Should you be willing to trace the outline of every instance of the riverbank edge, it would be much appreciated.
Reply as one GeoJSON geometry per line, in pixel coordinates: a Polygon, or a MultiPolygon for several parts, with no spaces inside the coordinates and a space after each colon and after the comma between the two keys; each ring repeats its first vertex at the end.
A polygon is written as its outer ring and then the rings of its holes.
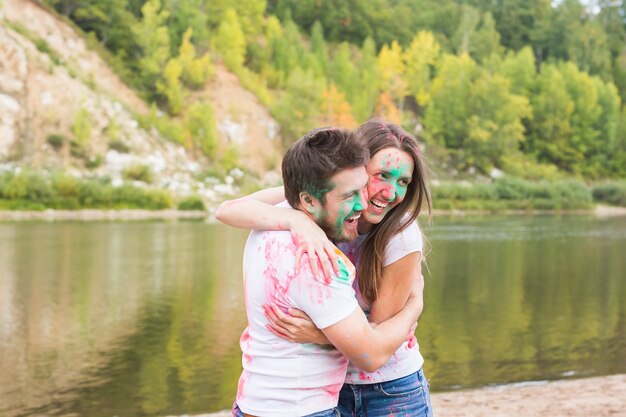
{"type": "MultiPolygon", "coordinates": [[[[532,381],[464,390],[431,394],[433,409],[436,416],[455,417],[516,417],[522,415],[537,417],[586,417],[590,415],[595,417],[626,416],[626,398],[623,394],[626,390],[626,373],[607,376],[549,381],[532,381]]],[[[231,417],[229,409],[215,413],[196,415],[185,415],[177,417],[231,417]]]]}
{"type": "MultiPolygon", "coordinates": [[[[113,210],[90,209],[72,210],[57,210],[50,209],[41,211],[0,210],[0,221],[43,220],[69,220],[90,221],[113,220],[153,220],[198,219],[205,219],[209,221],[214,221],[214,209],[207,211],[188,211],[172,209],[160,210],[127,209],[113,210]]],[[[599,205],[592,209],[582,210],[505,210],[499,211],[477,210],[473,211],[455,210],[433,210],[433,216],[455,216],[512,215],[520,216],[525,215],[595,215],[599,217],[618,216],[626,216],[626,207],[599,205]]]]}

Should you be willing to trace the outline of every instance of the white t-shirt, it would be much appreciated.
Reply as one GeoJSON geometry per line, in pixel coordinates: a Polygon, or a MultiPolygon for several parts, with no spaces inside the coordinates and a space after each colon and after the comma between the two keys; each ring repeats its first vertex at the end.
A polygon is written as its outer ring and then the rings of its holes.
{"type": "Polygon", "coordinates": [[[241,337],[240,344],[243,354],[243,372],[239,381],[236,403],[243,412],[261,417],[287,417],[302,416],[336,407],[338,402],[338,395],[345,378],[348,361],[335,347],[306,344],[291,343],[272,334],[266,327],[268,322],[263,312],[263,305],[275,302],[284,312],[289,308],[296,308],[306,312],[318,328],[323,329],[348,317],[358,306],[352,285],[355,275],[355,269],[351,262],[342,254],[341,271],[328,285],[312,276],[308,259],[303,259],[299,273],[294,272],[296,246],[289,231],[252,231],[248,239],[244,254],[244,277],[245,297],[248,325],[241,337]]]}
{"type": "MultiPolygon", "coordinates": [[[[390,381],[409,375],[417,371],[422,367],[424,360],[419,350],[419,346],[415,338],[404,342],[394,354],[383,366],[373,373],[367,373],[349,364],[345,383],[356,384],[369,384],[390,381]]],[[[416,221],[401,232],[393,236],[386,246],[383,261],[383,266],[387,266],[399,260],[410,253],[421,252],[423,244],[422,236],[416,221]]],[[[354,264],[358,266],[360,246],[368,235],[360,235],[356,240],[346,243],[340,243],[338,246],[341,250],[354,264]]],[[[371,306],[363,298],[358,287],[358,279],[353,284],[359,304],[365,313],[369,317],[371,306]]]]}

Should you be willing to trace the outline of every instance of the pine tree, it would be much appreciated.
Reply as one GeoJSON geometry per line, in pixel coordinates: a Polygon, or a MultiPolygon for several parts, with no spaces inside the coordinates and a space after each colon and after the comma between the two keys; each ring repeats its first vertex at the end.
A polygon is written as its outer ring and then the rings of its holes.
{"type": "Polygon", "coordinates": [[[137,43],[142,51],[142,55],[138,62],[141,77],[144,84],[148,90],[152,90],[170,55],[169,34],[166,26],[166,22],[169,14],[166,10],[162,10],[160,0],[148,0],[141,9],[143,18],[133,27],[133,32],[137,43]]]}

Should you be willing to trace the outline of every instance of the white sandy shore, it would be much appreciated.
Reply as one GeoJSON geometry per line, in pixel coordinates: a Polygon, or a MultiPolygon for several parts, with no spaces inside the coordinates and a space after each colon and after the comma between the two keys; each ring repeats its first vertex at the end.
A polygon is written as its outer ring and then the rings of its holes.
{"type": "MultiPolygon", "coordinates": [[[[550,382],[545,381],[506,385],[476,389],[432,394],[433,409],[436,417],[626,417],[626,373],[610,376],[556,381],[550,382]]],[[[193,417],[231,417],[229,410],[216,413],[200,415],[193,417]]]]}

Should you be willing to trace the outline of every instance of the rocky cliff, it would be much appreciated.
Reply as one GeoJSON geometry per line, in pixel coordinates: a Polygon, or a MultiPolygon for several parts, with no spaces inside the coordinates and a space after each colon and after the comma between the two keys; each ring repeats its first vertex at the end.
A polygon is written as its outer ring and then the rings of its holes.
{"type": "MultiPolygon", "coordinates": [[[[215,197],[216,191],[231,192],[228,185],[220,187],[215,180],[203,174],[209,167],[210,161],[162,138],[155,129],[142,127],[139,122],[141,114],[147,114],[148,106],[134,91],[123,83],[96,52],[90,50],[83,36],[60,18],[34,2],[26,0],[0,0],[0,171],[25,166],[39,170],[65,170],[77,176],[106,176],[120,182],[124,171],[134,166],[147,166],[151,170],[155,185],[168,188],[177,193],[197,192],[209,198],[215,197]]],[[[233,142],[239,145],[242,165],[260,176],[270,173],[271,178],[277,161],[274,142],[278,132],[277,125],[252,94],[243,89],[234,76],[218,65],[216,78],[197,94],[213,103],[221,139],[224,143],[233,142]]]]}

